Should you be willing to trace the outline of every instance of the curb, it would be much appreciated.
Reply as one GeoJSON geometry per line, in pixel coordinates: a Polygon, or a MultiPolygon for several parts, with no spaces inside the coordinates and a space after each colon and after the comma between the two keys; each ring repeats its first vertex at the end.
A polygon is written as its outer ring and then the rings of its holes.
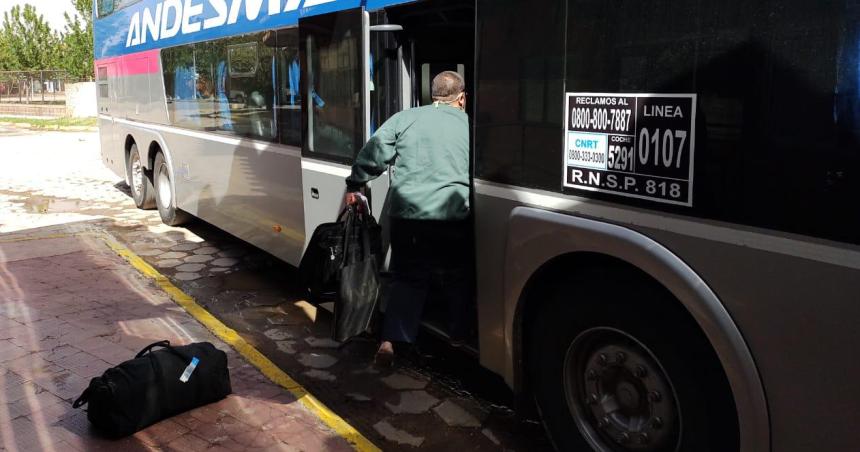
{"type": "Polygon", "coordinates": [[[251,364],[256,367],[268,378],[294,395],[300,403],[314,414],[338,435],[345,439],[359,452],[381,452],[381,450],[338,415],[332,411],[244,339],[234,330],[225,325],[197,303],[193,298],[171,283],[168,278],[162,275],[154,268],[126,247],[104,233],[101,238],[115,253],[123,258],[142,274],[151,279],[173,300],[220,339],[232,347],[251,364]]]}

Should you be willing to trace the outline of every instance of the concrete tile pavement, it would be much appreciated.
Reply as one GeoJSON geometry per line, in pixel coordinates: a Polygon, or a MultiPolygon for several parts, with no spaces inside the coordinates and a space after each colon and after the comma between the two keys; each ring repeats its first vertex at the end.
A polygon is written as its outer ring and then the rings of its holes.
{"type": "Polygon", "coordinates": [[[0,450],[14,451],[169,450],[352,450],[352,446],[302,406],[290,394],[264,377],[261,373],[177,306],[157,287],[134,270],[100,240],[84,234],[36,240],[33,230],[27,233],[0,236],[0,450]],[[91,429],[84,411],[71,409],[71,402],[84,390],[90,378],[131,357],[145,345],[165,338],[176,344],[209,340],[228,354],[234,394],[222,401],[156,424],[126,439],[112,441],[101,438],[91,429]]]}
{"type": "MultiPolygon", "coordinates": [[[[5,134],[0,125],[0,242],[4,233],[14,232],[19,238],[106,231],[129,248],[263,354],[363,434],[388,451],[433,450],[550,450],[536,422],[520,422],[508,407],[504,393],[483,390],[489,380],[477,380],[476,364],[459,359],[448,362],[446,350],[432,358],[432,364],[407,363],[399,369],[379,370],[368,366],[375,348],[371,342],[340,348],[327,339],[330,317],[295,296],[295,270],[239,240],[199,220],[179,229],[161,224],[157,211],[137,211],[121,179],[102,166],[98,134],[44,133],[5,134]],[[434,398],[410,396],[400,394],[420,390],[434,398]],[[481,425],[465,417],[451,403],[469,412],[481,425]],[[205,268],[183,267],[187,264],[202,264],[205,268]],[[467,375],[472,383],[458,381],[467,375]],[[405,411],[396,414],[389,407],[405,411]]],[[[76,329],[59,326],[64,344],[88,343],[87,353],[110,364],[128,359],[135,350],[135,334],[115,338],[114,307],[97,305],[88,310],[65,312],[67,306],[32,309],[32,316],[60,315],[76,329]]],[[[174,303],[161,304],[155,312],[145,303],[121,306],[129,320],[123,324],[130,330],[144,330],[156,315],[173,329],[196,331],[202,327],[174,303]]],[[[80,242],[51,241],[54,251],[82,251],[80,242]]],[[[291,424],[277,427],[294,435],[307,435],[301,428],[291,424]]],[[[70,296],[82,303],[90,302],[82,288],[70,296]]],[[[95,363],[71,373],[82,376],[95,371],[95,363]]],[[[99,291],[107,290],[96,272],[91,274],[99,291]]],[[[18,258],[30,257],[27,246],[15,249],[18,258]]],[[[61,346],[52,351],[58,355],[80,350],[61,346]]],[[[236,446],[233,442],[221,442],[218,449],[236,446]]],[[[141,291],[151,290],[148,280],[143,282],[141,291]]],[[[28,290],[50,292],[52,286],[28,290]]],[[[7,330],[0,322],[0,337],[7,330]]]]}

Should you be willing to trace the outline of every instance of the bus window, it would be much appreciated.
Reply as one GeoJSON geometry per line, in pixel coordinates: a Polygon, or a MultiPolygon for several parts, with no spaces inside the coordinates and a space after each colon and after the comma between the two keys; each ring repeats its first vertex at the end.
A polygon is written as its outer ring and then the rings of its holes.
{"type": "Polygon", "coordinates": [[[256,42],[234,45],[228,46],[228,58],[230,74],[231,77],[251,77],[256,76],[258,59],[256,42]]]}
{"type": "Polygon", "coordinates": [[[371,56],[369,97],[371,117],[370,131],[371,135],[390,117],[404,108],[402,75],[403,63],[403,38],[400,32],[371,33],[371,56]]]}
{"type": "Polygon", "coordinates": [[[301,34],[303,105],[306,135],[303,150],[305,155],[349,163],[364,141],[363,75],[362,40],[362,11],[357,9],[338,13],[305,19],[300,24],[301,34]]]}
{"type": "MultiPolygon", "coordinates": [[[[852,1],[813,3],[795,0],[773,4],[737,1],[694,4],[667,1],[643,3],[628,2],[611,6],[583,0],[570,0],[568,26],[567,92],[634,93],[696,93],[698,101],[695,150],[695,177],[693,214],[743,224],[860,243],[858,209],[845,209],[855,202],[859,184],[856,172],[860,159],[853,106],[857,104],[857,14],[852,1]]],[[[615,197],[616,201],[636,203],[615,197]]]]}
{"type": "Polygon", "coordinates": [[[97,68],[98,97],[107,99],[109,95],[108,76],[107,67],[102,66],[97,68]]]}
{"type": "Polygon", "coordinates": [[[274,74],[276,90],[275,120],[277,124],[280,143],[293,146],[301,146],[301,110],[300,69],[298,45],[298,28],[290,28],[267,33],[263,40],[266,46],[274,48],[274,74]]]}
{"type": "Polygon", "coordinates": [[[102,18],[112,14],[117,11],[139,2],[141,0],[97,0],[97,13],[99,18],[102,18]]]}
{"type": "Polygon", "coordinates": [[[211,72],[207,72],[205,63],[200,65],[201,72],[198,74],[198,67],[195,63],[195,49],[199,55],[201,49],[196,49],[192,46],[184,46],[164,50],[162,54],[166,95],[170,120],[175,126],[198,130],[205,130],[207,126],[211,126],[212,101],[211,96],[211,72]]]}
{"type": "Polygon", "coordinates": [[[181,46],[163,50],[162,56],[166,94],[171,123],[177,126],[196,130],[211,131],[269,141],[277,141],[277,134],[274,112],[275,99],[273,50],[260,44],[261,35],[249,35],[193,45],[181,46]]]}

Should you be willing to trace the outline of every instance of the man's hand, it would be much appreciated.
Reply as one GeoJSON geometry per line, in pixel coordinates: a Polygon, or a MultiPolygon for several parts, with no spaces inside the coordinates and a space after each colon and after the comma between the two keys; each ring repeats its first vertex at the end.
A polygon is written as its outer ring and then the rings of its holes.
{"type": "Polygon", "coordinates": [[[345,204],[349,206],[355,205],[359,203],[360,199],[360,192],[347,192],[345,198],[345,204]]]}
{"type": "Polygon", "coordinates": [[[353,192],[347,192],[345,198],[345,202],[347,206],[358,206],[358,211],[368,213],[370,210],[368,200],[364,194],[358,191],[353,192]]]}

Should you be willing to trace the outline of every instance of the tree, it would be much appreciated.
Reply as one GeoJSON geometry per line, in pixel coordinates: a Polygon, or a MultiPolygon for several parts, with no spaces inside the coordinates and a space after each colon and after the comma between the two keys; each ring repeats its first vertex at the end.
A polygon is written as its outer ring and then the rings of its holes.
{"type": "Polygon", "coordinates": [[[1,28],[0,30],[0,71],[13,69],[13,57],[10,49],[8,44],[5,39],[5,35],[3,33],[1,28]]]}
{"type": "Polygon", "coordinates": [[[38,14],[32,5],[25,4],[23,10],[17,5],[4,15],[2,27],[0,27],[0,60],[6,70],[43,70],[56,68],[59,58],[60,35],[51,28],[42,15],[38,14]]]}
{"type": "Polygon", "coordinates": [[[78,14],[72,17],[65,13],[66,26],[62,38],[62,53],[60,61],[61,66],[71,77],[81,79],[91,79],[93,75],[93,51],[92,0],[71,0],[78,14]]]}

